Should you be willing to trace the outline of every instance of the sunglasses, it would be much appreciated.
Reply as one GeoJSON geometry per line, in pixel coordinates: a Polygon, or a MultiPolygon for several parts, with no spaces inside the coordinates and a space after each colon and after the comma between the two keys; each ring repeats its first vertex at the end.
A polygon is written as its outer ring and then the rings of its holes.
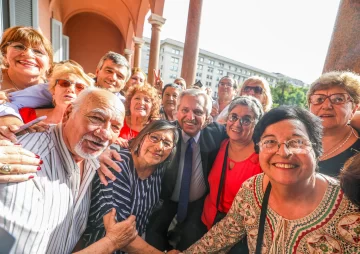
{"type": "Polygon", "coordinates": [[[244,87],[243,92],[248,93],[252,90],[254,93],[258,94],[262,94],[263,92],[263,88],[259,86],[245,86],[245,89],[244,87]]]}
{"type": "Polygon", "coordinates": [[[328,98],[332,104],[338,105],[343,104],[349,101],[353,101],[353,100],[350,95],[349,95],[346,93],[336,93],[328,96],[329,95],[321,94],[314,94],[310,96],[310,103],[314,105],[319,105],[323,103],[328,98]]]}
{"type": "Polygon", "coordinates": [[[79,91],[80,91],[84,90],[87,86],[81,83],[75,82],[69,81],[71,80],[61,79],[57,79],[55,84],[58,85],[60,85],[62,87],[67,88],[71,86],[73,84],[75,85],[75,89],[79,91]]]}

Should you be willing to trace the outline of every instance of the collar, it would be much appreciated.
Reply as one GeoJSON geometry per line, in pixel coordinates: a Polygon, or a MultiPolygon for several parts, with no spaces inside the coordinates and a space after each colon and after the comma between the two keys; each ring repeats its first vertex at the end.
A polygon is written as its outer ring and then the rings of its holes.
{"type": "MultiPolygon", "coordinates": [[[[188,141],[191,137],[182,130],[182,138],[185,143],[189,142],[188,141]]],[[[193,137],[196,143],[198,143],[201,132],[200,130],[194,137],[193,137]]]]}

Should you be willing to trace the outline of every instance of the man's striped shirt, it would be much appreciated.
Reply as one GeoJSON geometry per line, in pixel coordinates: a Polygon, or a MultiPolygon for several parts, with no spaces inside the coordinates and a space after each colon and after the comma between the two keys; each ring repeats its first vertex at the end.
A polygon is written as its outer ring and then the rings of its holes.
{"type": "Polygon", "coordinates": [[[158,202],[161,189],[161,180],[164,173],[164,169],[163,164],[159,165],[155,171],[147,178],[142,180],[138,177],[130,151],[126,149],[121,149],[120,154],[122,161],[115,161],[121,169],[120,173],[113,171],[116,177],[115,181],[109,181],[109,184],[106,186],[100,182],[99,178],[96,174],[93,183],[92,198],[88,226],[84,234],[86,245],[89,245],[103,237],[105,233],[103,222],[103,216],[107,214],[112,208],[116,208],[117,213],[117,221],[122,221],[126,219],[131,215],[136,215],[136,228],[140,236],[145,232],[149,217],[153,208],[158,202]]]}
{"type": "Polygon", "coordinates": [[[99,165],[97,160],[85,160],[82,178],[80,180],[80,170],[76,163],[73,159],[63,140],[61,124],[50,128],[47,132],[23,135],[19,140],[23,147],[39,155],[43,163],[35,178],[25,182],[0,184],[0,227],[4,228],[17,239],[10,253],[71,253],[77,242],[84,231],[86,226],[90,204],[91,184],[95,172],[99,165]]]}

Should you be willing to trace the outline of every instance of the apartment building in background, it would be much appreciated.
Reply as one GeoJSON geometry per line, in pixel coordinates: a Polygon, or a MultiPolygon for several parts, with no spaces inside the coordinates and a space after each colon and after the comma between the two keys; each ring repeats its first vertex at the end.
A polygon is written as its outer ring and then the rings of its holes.
{"type": "MultiPolygon", "coordinates": [[[[305,86],[304,82],[297,80],[297,83],[291,81],[296,79],[293,79],[279,73],[272,73],[240,62],[232,59],[227,58],[205,50],[200,49],[198,59],[196,77],[196,81],[201,81],[202,84],[207,87],[211,87],[213,91],[213,97],[217,97],[217,85],[221,77],[226,76],[227,75],[236,79],[240,85],[250,76],[260,76],[266,79],[271,86],[275,86],[278,80],[284,79],[296,86],[305,86]]],[[[181,76],[181,70],[184,47],[184,43],[168,38],[160,42],[159,68],[165,84],[173,82],[175,78],[181,76]]],[[[141,61],[141,68],[146,72],[148,71],[148,67],[150,48],[150,38],[143,37],[145,42],[142,48],[141,61]]]]}

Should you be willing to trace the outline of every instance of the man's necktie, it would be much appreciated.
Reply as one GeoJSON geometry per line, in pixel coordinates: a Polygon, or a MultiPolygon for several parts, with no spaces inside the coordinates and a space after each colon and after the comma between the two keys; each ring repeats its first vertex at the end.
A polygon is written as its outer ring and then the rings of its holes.
{"type": "Polygon", "coordinates": [[[195,139],[191,138],[187,141],[188,145],[185,154],[183,172],[182,176],[180,192],[178,206],[177,215],[177,219],[180,223],[181,222],[186,218],[187,210],[189,199],[190,189],[190,185],[192,173],[192,163],[193,153],[192,144],[194,140],[195,139]]]}

